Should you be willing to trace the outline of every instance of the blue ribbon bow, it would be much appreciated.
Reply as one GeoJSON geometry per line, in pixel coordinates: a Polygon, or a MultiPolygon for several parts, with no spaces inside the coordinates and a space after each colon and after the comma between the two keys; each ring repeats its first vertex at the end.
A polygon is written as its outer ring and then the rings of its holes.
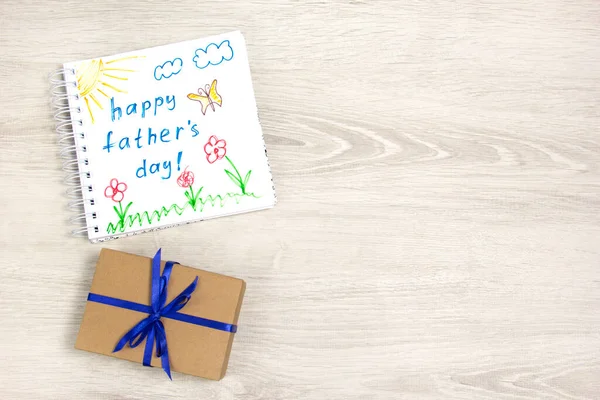
{"type": "Polygon", "coordinates": [[[147,338],[144,352],[143,361],[143,366],[151,366],[153,346],[156,348],[156,356],[161,358],[162,367],[171,380],[170,366],[165,328],[160,318],[169,318],[214,329],[235,333],[237,329],[236,325],[220,322],[177,312],[188,303],[197,286],[198,277],[166,306],[167,288],[173,266],[178,262],[166,261],[162,276],[160,272],[161,249],[159,249],[152,261],[151,300],[150,306],[106,296],[90,293],[87,300],[149,314],[126,333],[115,346],[113,352],[118,352],[128,344],[132,349],[138,346],[147,338]]]}

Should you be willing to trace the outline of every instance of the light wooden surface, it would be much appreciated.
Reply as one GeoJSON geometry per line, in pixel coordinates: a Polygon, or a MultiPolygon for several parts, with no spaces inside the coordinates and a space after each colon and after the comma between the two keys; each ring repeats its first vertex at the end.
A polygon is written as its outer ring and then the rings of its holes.
{"type": "Polygon", "coordinates": [[[600,399],[600,2],[593,0],[414,2],[404,1],[189,1],[179,2],[69,1],[25,2],[14,0],[0,3],[0,138],[2,257],[0,267],[0,392],[2,398],[82,398],[159,399],[169,395],[192,399],[600,399]],[[166,258],[246,279],[248,288],[227,377],[218,383],[176,373],[170,383],[161,370],[78,351],[73,347],[100,246],[67,236],[70,230],[46,75],[62,63],[241,29],[246,36],[258,102],[279,200],[274,210],[219,219],[106,243],[107,247],[150,256],[161,245],[166,258]]]}

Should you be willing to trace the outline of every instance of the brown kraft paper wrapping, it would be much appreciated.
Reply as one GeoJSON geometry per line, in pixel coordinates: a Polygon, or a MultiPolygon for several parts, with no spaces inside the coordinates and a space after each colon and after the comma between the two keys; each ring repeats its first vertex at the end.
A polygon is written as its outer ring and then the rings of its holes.
{"type": "MultiPolygon", "coordinates": [[[[235,334],[192,324],[167,318],[161,318],[166,332],[171,370],[210,379],[219,380],[225,375],[233,340],[235,334]]],[[[180,312],[187,314],[231,324],[237,324],[239,314],[245,290],[245,284],[243,280],[180,265],[174,265],[167,289],[167,304],[180,293],[198,276],[198,285],[190,300],[180,312]]],[[[148,314],[94,302],[88,300],[75,346],[79,349],[111,356],[142,364],[145,342],[133,349],[128,346],[113,354],[113,349],[124,334],[140,321],[148,316],[148,314]]],[[[138,303],[149,305],[151,288],[151,269],[152,259],[108,249],[102,249],[97,264],[90,292],[138,303]]],[[[160,358],[157,358],[154,350],[151,365],[160,369],[162,374],[160,358]]],[[[165,263],[164,259],[161,263],[161,274],[165,263]]]]}

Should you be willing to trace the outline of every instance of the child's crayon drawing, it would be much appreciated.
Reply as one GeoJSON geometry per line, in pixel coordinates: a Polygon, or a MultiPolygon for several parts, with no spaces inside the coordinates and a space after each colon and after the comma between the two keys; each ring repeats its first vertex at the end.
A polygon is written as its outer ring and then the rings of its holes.
{"type": "Polygon", "coordinates": [[[126,216],[129,209],[133,204],[131,201],[123,210],[122,202],[124,199],[124,194],[128,187],[124,182],[119,182],[117,179],[113,178],[110,182],[109,186],[106,187],[104,193],[105,197],[110,198],[119,205],[118,210],[116,206],[113,207],[119,219],[119,224],[123,225],[126,216]]]}
{"type": "Polygon", "coordinates": [[[197,68],[203,69],[211,65],[215,66],[220,64],[224,61],[229,61],[234,57],[234,53],[229,40],[224,40],[219,44],[211,43],[204,48],[200,48],[196,50],[193,60],[197,68]]]}
{"type": "Polygon", "coordinates": [[[260,198],[255,193],[247,192],[247,186],[253,170],[249,170],[243,178],[238,169],[227,155],[227,142],[212,135],[203,148],[208,163],[213,164],[225,158],[236,173],[224,168],[224,172],[239,189],[241,193],[229,192],[220,194],[201,196],[204,186],[200,186],[195,192],[193,186],[195,179],[195,175],[187,166],[177,179],[177,185],[185,190],[184,195],[187,201],[181,205],[174,203],[168,206],[163,206],[155,210],[138,212],[127,215],[134,202],[129,202],[123,209],[123,202],[128,185],[113,178],[105,189],[104,196],[111,199],[119,205],[113,207],[118,219],[116,223],[110,222],[105,230],[110,234],[121,232],[136,225],[142,226],[145,224],[150,225],[173,212],[181,216],[188,208],[195,212],[202,212],[206,205],[224,207],[229,199],[233,199],[238,205],[243,198],[260,198]]]}
{"type": "Polygon", "coordinates": [[[194,174],[192,171],[188,171],[188,167],[187,166],[177,179],[177,184],[181,187],[186,189],[184,193],[187,199],[189,204],[195,212],[196,210],[196,205],[203,187],[200,187],[197,192],[194,192],[193,186],[194,180],[194,174]]]}
{"type": "Polygon", "coordinates": [[[188,99],[199,102],[201,106],[201,111],[204,116],[209,106],[214,113],[215,109],[215,105],[222,107],[222,98],[219,94],[217,90],[217,81],[215,78],[210,85],[206,84],[204,88],[198,88],[198,94],[190,93],[187,95],[188,99]]]}
{"type": "Polygon", "coordinates": [[[231,160],[226,154],[226,141],[223,139],[219,139],[214,135],[209,138],[207,143],[205,144],[204,149],[207,161],[212,164],[219,160],[225,158],[229,163],[235,172],[235,174],[226,169],[224,171],[236,186],[240,188],[242,194],[246,194],[246,187],[250,178],[252,170],[249,170],[243,179],[237,168],[231,160]]]}
{"type": "Polygon", "coordinates": [[[168,79],[175,75],[179,74],[181,72],[183,65],[183,60],[180,58],[174,58],[176,59],[166,61],[161,65],[156,66],[154,70],[154,77],[158,82],[162,79],[168,79]]]}
{"type": "Polygon", "coordinates": [[[105,109],[102,104],[105,100],[102,98],[111,99],[111,94],[116,93],[128,93],[122,87],[122,82],[128,80],[127,74],[134,72],[136,71],[127,67],[127,62],[142,56],[129,56],[105,61],[102,59],[96,59],[84,62],[78,67],[76,75],[77,84],[77,88],[79,95],[84,101],[92,122],[95,123],[92,104],[94,104],[101,110],[105,109]]]}
{"type": "Polygon", "coordinates": [[[260,125],[256,111],[243,36],[238,31],[227,34],[184,42],[172,46],[160,46],[128,53],[65,64],[65,84],[69,98],[70,126],[75,133],[78,160],[85,160],[80,181],[83,188],[89,188],[90,204],[86,203],[85,216],[90,240],[100,240],[210,218],[270,208],[276,201],[260,125]]]}

